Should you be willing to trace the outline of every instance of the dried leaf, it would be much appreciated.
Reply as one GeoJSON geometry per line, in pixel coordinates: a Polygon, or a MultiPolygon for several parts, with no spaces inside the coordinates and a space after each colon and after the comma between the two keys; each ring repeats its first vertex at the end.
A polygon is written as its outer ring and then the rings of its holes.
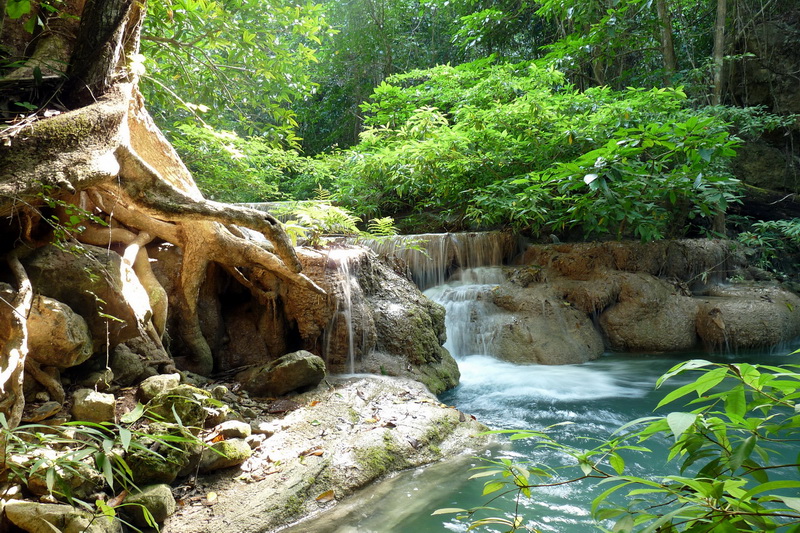
{"type": "Polygon", "coordinates": [[[322,503],[327,503],[331,501],[335,500],[335,495],[333,490],[328,490],[319,495],[316,499],[317,502],[322,503]]]}

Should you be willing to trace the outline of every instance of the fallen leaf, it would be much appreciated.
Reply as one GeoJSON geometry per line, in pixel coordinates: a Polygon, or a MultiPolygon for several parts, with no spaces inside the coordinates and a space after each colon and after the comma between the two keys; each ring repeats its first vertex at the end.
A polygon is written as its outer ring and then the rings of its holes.
{"type": "Polygon", "coordinates": [[[328,490],[319,495],[316,499],[317,502],[322,503],[327,503],[331,501],[335,500],[335,495],[333,490],[328,490]]]}
{"type": "Polygon", "coordinates": [[[318,400],[314,400],[310,402],[309,407],[313,407],[319,404],[320,402],[318,400]]]}
{"type": "Polygon", "coordinates": [[[211,503],[215,502],[217,500],[218,496],[216,492],[211,491],[206,494],[206,500],[211,503]]]}
{"type": "Polygon", "coordinates": [[[126,490],[122,490],[119,494],[108,500],[107,504],[111,507],[116,507],[122,503],[125,499],[128,494],[126,490]]]}

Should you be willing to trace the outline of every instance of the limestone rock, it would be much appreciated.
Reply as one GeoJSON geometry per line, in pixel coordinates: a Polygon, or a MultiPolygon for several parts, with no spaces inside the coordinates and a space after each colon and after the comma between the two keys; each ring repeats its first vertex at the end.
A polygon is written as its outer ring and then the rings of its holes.
{"type": "Polygon", "coordinates": [[[101,422],[113,422],[115,419],[115,398],[113,394],[108,394],[95,391],[91,389],[78,389],[73,395],[73,403],[71,414],[75,420],[85,421],[98,423],[101,422]]]}
{"type": "Polygon", "coordinates": [[[130,451],[125,458],[132,472],[132,477],[135,483],[140,486],[152,484],[170,484],[180,475],[187,475],[194,470],[203,448],[202,443],[197,442],[190,431],[185,426],[169,423],[155,422],[149,424],[146,428],[147,436],[142,436],[137,441],[148,449],[138,449],[130,451]],[[179,437],[181,441],[170,441],[169,446],[160,443],[160,436],[179,437]],[[157,455],[149,449],[158,450],[157,455]]]}
{"type": "Polygon", "coordinates": [[[34,299],[28,322],[29,336],[28,344],[30,356],[41,364],[62,368],[67,368],[83,363],[92,355],[93,347],[92,337],[86,321],[65,304],[51,298],[37,295],[34,299]]]}
{"type": "Polygon", "coordinates": [[[150,526],[145,519],[143,508],[148,510],[157,523],[162,523],[171,515],[176,511],[176,502],[169,485],[165,484],[158,484],[144,487],[137,493],[130,493],[125,501],[124,513],[135,526],[143,528],[150,526]]]}
{"type": "Polygon", "coordinates": [[[695,316],[697,312],[697,303],[693,298],[676,293],[674,286],[651,275],[642,273],[630,274],[626,273],[620,276],[622,285],[619,296],[619,301],[600,315],[599,323],[610,349],[617,351],[640,352],[661,352],[690,350],[697,345],[698,339],[695,329],[695,316]]]}
{"type": "Polygon", "coordinates": [[[325,376],[325,363],[321,358],[306,351],[302,350],[287,354],[268,364],[248,369],[236,375],[236,379],[241,383],[244,389],[257,396],[280,396],[299,389],[316,386],[325,376]]]}
{"type": "Polygon", "coordinates": [[[523,289],[506,283],[492,292],[492,299],[498,310],[492,317],[491,339],[486,339],[487,352],[501,359],[518,363],[559,364],[577,364],[596,358],[603,352],[603,340],[586,314],[573,307],[551,288],[546,286],[533,286],[523,289]]]}
{"type": "Polygon", "coordinates": [[[199,472],[204,473],[239,465],[248,459],[253,454],[250,445],[243,439],[230,439],[220,441],[215,443],[209,448],[205,448],[202,453],[199,466],[199,472]]]}
{"type": "Polygon", "coordinates": [[[140,376],[144,373],[145,365],[138,353],[135,353],[124,343],[114,348],[111,358],[110,365],[114,375],[114,381],[122,386],[129,386],[134,384],[140,376]]]}
{"type": "Polygon", "coordinates": [[[208,392],[191,385],[183,384],[166,390],[157,395],[146,404],[146,408],[149,413],[161,420],[172,423],[178,422],[175,418],[176,414],[180,419],[182,426],[202,428],[207,416],[205,405],[210,396],[208,392]]]}
{"type": "Polygon", "coordinates": [[[53,531],[59,531],[63,533],[121,533],[122,529],[120,522],[110,517],[96,517],[87,511],[68,505],[39,503],[26,501],[11,501],[6,503],[4,510],[8,520],[21,529],[30,533],[53,533],[53,531]]]}
{"type": "Polygon", "coordinates": [[[800,297],[778,287],[738,286],[739,287],[718,288],[710,292],[709,296],[701,299],[696,325],[698,335],[709,348],[732,350],[772,346],[800,335],[800,297]]]}
{"type": "Polygon", "coordinates": [[[141,382],[139,386],[139,398],[144,402],[148,402],[160,394],[166,392],[179,386],[180,382],[180,374],[175,373],[173,374],[167,374],[152,376],[141,382]]]}

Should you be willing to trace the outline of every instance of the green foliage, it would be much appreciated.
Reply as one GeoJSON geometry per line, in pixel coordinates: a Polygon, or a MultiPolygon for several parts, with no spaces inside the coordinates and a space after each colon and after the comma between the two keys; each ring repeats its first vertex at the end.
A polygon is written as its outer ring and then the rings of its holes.
{"type": "MultiPolygon", "coordinates": [[[[513,494],[517,497],[535,497],[535,489],[589,479],[602,491],[594,499],[591,510],[600,530],[619,532],[706,532],[797,531],[800,526],[800,499],[796,495],[800,486],[798,448],[800,429],[800,365],[775,366],[719,363],[693,359],[677,365],[657,381],[659,387],[668,380],[693,374],[697,378],[667,394],[659,404],[659,408],[681,401],[686,402],[684,409],[632,421],[622,426],[604,442],[589,450],[560,443],[550,435],[552,427],[541,431],[502,430],[491,433],[509,434],[511,439],[536,439],[539,446],[569,459],[557,466],[514,462],[507,459],[487,461],[472,478],[485,478],[483,495],[513,494]],[[667,458],[674,471],[660,478],[628,475],[625,454],[630,451],[648,452],[647,441],[661,440],[671,441],[667,458]]],[[[476,513],[496,512],[487,506],[473,509],[440,509],[437,514],[453,513],[472,524],[471,529],[483,524],[502,525],[508,531],[526,529],[523,517],[517,513],[512,519],[495,517],[479,518],[476,513]]]]}
{"type": "MultiPolygon", "coordinates": [[[[164,451],[177,451],[183,453],[183,445],[203,443],[198,438],[188,433],[178,436],[171,434],[150,434],[134,424],[139,417],[128,417],[122,424],[81,422],[68,422],[59,427],[37,424],[25,424],[11,429],[4,415],[0,412],[0,476],[5,480],[27,486],[33,478],[44,479],[48,493],[57,498],[107,516],[113,516],[115,511],[106,504],[98,504],[96,512],[89,503],[76,496],[68,479],[77,479],[84,483],[89,482],[91,477],[99,478],[112,493],[135,488],[131,470],[125,456],[136,453],[150,456],[162,461],[164,451]]],[[[145,409],[140,405],[134,413],[143,414],[145,409]]]]}
{"type": "Polygon", "coordinates": [[[796,218],[786,220],[760,221],[753,223],[748,231],[744,231],[738,234],[738,240],[752,249],[754,256],[754,264],[760,268],[776,271],[782,270],[786,259],[800,252],[800,219],[796,218]]]}
{"type": "Polygon", "coordinates": [[[287,221],[283,225],[295,245],[301,243],[313,246],[320,246],[325,244],[328,237],[362,237],[374,239],[379,239],[397,234],[393,219],[389,217],[373,219],[368,222],[366,231],[361,230],[358,225],[363,221],[345,208],[332,205],[324,201],[306,201],[302,202],[290,202],[273,208],[274,213],[287,221]]]}
{"type": "Polygon", "coordinates": [[[298,139],[294,132],[297,122],[289,104],[297,98],[310,93],[313,87],[306,67],[316,61],[315,49],[330,30],[322,16],[323,6],[312,2],[296,3],[279,0],[168,0],[149,3],[142,41],[142,52],[148,74],[143,85],[148,106],[163,123],[172,124],[177,119],[190,121],[199,113],[204,113],[206,123],[225,129],[233,129],[244,135],[260,134],[272,146],[297,146],[298,139]]]}
{"type": "Polygon", "coordinates": [[[679,89],[630,89],[615,91],[603,86],[580,92],[565,82],[564,74],[536,63],[495,64],[489,59],[453,67],[445,66],[393,76],[376,88],[371,101],[363,105],[369,127],[357,148],[342,154],[336,198],[362,216],[438,214],[454,226],[480,227],[506,225],[541,233],[578,232],[585,237],[636,237],[646,240],[682,235],[689,221],[700,224],[735,201],[736,183],[725,170],[737,143],[727,132],[727,124],[710,111],[686,109],[686,95],[679,89]]]}
{"type": "Polygon", "coordinates": [[[328,187],[333,179],[333,175],[324,160],[300,156],[296,150],[275,148],[271,143],[260,137],[243,138],[232,132],[214,130],[208,126],[200,127],[184,123],[173,134],[172,143],[192,173],[201,191],[208,197],[219,201],[234,202],[259,202],[290,199],[304,199],[314,196],[320,188],[328,187]]]}

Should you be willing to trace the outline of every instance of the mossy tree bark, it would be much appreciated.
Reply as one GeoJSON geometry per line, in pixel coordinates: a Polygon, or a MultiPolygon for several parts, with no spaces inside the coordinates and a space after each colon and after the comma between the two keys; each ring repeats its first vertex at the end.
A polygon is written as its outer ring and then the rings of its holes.
{"type": "MultiPolygon", "coordinates": [[[[181,299],[169,308],[181,314],[181,334],[193,353],[193,369],[207,375],[214,367],[211,351],[200,330],[197,309],[198,292],[209,262],[218,262],[259,296],[276,288],[259,286],[260,275],[248,279],[247,272],[269,272],[280,283],[323,291],[303,274],[293,248],[279,223],[267,213],[205,200],[179,157],[149,116],[137,87],[138,78],[128,59],[137,52],[145,5],[137,0],[73,0],[66,4],[80,19],[67,68],[39,87],[39,111],[0,130],[0,213],[17,232],[0,250],[14,263],[20,294],[24,301],[25,284],[24,269],[19,273],[16,257],[27,253],[41,243],[35,226],[44,222],[39,210],[46,198],[77,204],[100,217],[115,221],[108,228],[83,220],[84,232],[74,231],[70,237],[90,243],[117,243],[128,248],[125,254],[150,294],[164,294],[148,269],[143,244],[156,237],[184,249],[179,282],[181,299]],[[237,225],[261,232],[270,241],[263,244],[244,238],[237,225]]],[[[11,303],[21,321],[8,332],[0,369],[0,390],[13,389],[21,399],[17,383],[25,365],[25,301],[11,303]]],[[[36,82],[24,76],[34,70],[28,64],[0,79],[0,87],[6,94],[27,89],[36,82]]],[[[0,403],[0,410],[18,423],[19,402],[0,403]]],[[[153,327],[163,334],[163,310],[153,327]]],[[[46,35],[35,44],[37,50],[48,45],[46,35]]],[[[64,220],[63,227],[74,228],[78,225],[64,220]]],[[[5,20],[6,27],[17,21],[5,20]]]]}

